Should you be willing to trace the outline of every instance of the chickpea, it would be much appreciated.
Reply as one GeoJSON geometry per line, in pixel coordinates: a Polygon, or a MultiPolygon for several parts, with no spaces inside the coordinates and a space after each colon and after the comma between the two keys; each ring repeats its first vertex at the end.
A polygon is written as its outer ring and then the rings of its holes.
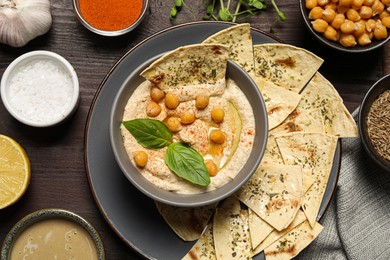
{"type": "Polygon", "coordinates": [[[336,29],[340,29],[341,24],[344,23],[345,19],[345,18],[344,14],[336,14],[334,19],[333,20],[331,24],[332,27],[336,29]]]}
{"type": "Polygon", "coordinates": [[[375,0],[372,6],[371,7],[373,11],[372,15],[374,16],[381,13],[383,11],[384,11],[385,6],[384,5],[380,0],[375,0]]]}
{"type": "Polygon", "coordinates": [[[157,102],[157,103],[159,102],[164,98],[165,94],[160,88],[156,87],[152,87],[150,91],[150,95],[153,101],[157,102]]]}
{"type": "Polygon", "coordinates": [[[177,132],[181,130],[182,128],[181,123],[179,119],[180,118],[174,117],[169,117],[166,122],[167,127],[169,128],[171,132],[177,132]]]}
{"type": "Polygon", "coordinates": [[[382,21],[383,18],[388,17],[390,16],[390,12],[386,10],[385,10],[379,14],[379,17],[382,21]]]}
{"type": "Polygon", "coordinates": [[[346,15],[347,19],[352,21],[355,22],[359,21],[361,18],[359,14],[359,12],[354,9],[349,9],[346,13],[346,15]]]}
{"type": "Polygon", "coordinates": [[[372,42],[368,34],[366,33],[363,34],[358,37],[358,41],[357,41],[359,46],[364,46],[370,44],[372,42]]]}
{"type": "Polygon", "coordinates": [[[353,0],[339,0],[339,6],[347,6],[348,7],[352,4],[353,0]]]}
{"type": "Polygon", "coordinates": [[[375,20],[371,19],[370,19],[366,21],[366,30],[367,32],[371,32],[375,29],[376,25],[376,24],[375,20]]]}
{"type": "Polygon", "coordinates": [[[212,176],[212,177],[217,175],[218,169],[217,165],[212,161],[207,161],[205,164],[207,169],[210,176],[212,176]]]}
{"type": "Polygon", "coordinates": [[[382,40],[386,38],[387,38],[388,34],[387,32],[387,28],[384,26],[380,20],[378,20],[376,24],[376,26],[374,30],[374,38],[377,40],[382,40]]]}
{"type": "Polygon", "coordinates": [[[355,23],[355,29],[353,33],[354,36],[357,37],[361,36],[362,34],[366,32],[366,27],[365,22],[364,20],[360,20],[355,23]]]}
{"type": "Polygon", "coordinates": [[[323,35],[324,35],[325,38],[333,41],[338,41],[339,39],[339,34],[332,26],[328,26],[326,30],[323,35]]]}
{"type": "Polygon", "coordinates": [[[330,2],[330,0],[317,0],[317,4],[320,6],[324,6],[330,2]]]}
{"type": "Polygon", "coordinates": [[[342,25],[340,27],[341,32],[344,33],[348,34],[353,32],[355,29],[355,23],[352,21],[346,19],[342,25]]]}
{"type": "Polygon", "coordinates": [[[383,4],[388,6],[389,4],[390,6],[390,0],[381,0],[381,1],[383,4]]]}
{"type": "Polygon", "coordinates": [[[381,20],[383,25],[387,28],[390,28],[390,15],[389,17],[385,17],[381,20]]]}
{"type": "Polygon", "coordinates": [[[370,6],[368,7],[372,6],[375,0],[365,0],[363,4],[365,5],[363,6],[370,6]]]}
{"type": "Polygon", "coordinates": [[[322,17],[322,19],[329,23],[331,23],[334,19],[336,15],[336,14],[335,10],[327,8],[327,9],[324,10],[322,17]]]}
{"type": "Polygon", "coordinates": [[[209,96],[205,94],[198,94],[196,97],[195,101],[195,105],[197,109],[203,109],[207,107],[209,103],[209,96]]]}
{"type": "Polygon", "coordinates": [[[362,6],[359,11],[359,14],[362,19],[370,19],[372,17],[373,13],[373,11],[371,7],[367,6],[362,6]]]}
{"type": "Polygon", "coordinates": [[[138,167],[145,167],[147,163],[148,159],[148,156],[146,152],[144,151],[137,151],[133,153],[133,157],[135,162],[138,167]]]}
{"type": "Polygon", "coordinates": [[[337,12],[340,13],[344,14],[351,8],[348,6],[338,5],[337,8],[337,12]]]}
{"type": "Polygon", "coordinates": [[[318,4],[317,0],[305,0],[305,5],[307,9],[311,9],[318,5],[318,4]]]}
{"type": "Polygon", "coordinates": [[[210,140],[215,143],[217,144],[221,144],[224,143],[225,139],[225,137],[224,133],[220,130],[212,130],[210,134],[210,140]]]}
{"type": "Polygon", "coordinates": [[[170,92],[165,95],[165,104],[167,108],[171,109],[175,109],[179,105],[180,101],[178,96],[170,92]]]}
{"type": "Polygon", "coordinates": [[[224,119],[225,113],[223,109],[221,108],[213,108],[211,112],[211,116],[213,120],[217,123],[221,123],[224,119]]]}
{"type": "Polygon", "coordinates": [[[160,105],[153,101],[152,101],[147,105],[146,110],[146,112],[149,117],[154,117],[158,116],[161,112],[162,109],[161,109],[160,105]]]}
{"type": "Polygon", "coordinates": [[[351,34],[341,34],[340,39],[339,41],[342,46],[347,47],[352,47],[356,45],[357,44],[356,41],[355,37],[351,34]]]}
{"type": "Polygon", "coordinates": [[[191,111],[187,111],[183,113],[182,112],[181,119],[181,123],[185,125],[192,124],[195,120],[195,116],[193,112],[191,111]]]}
{"type": "Polygon", "coordinates": [[[353,0],[352,5],[351,3],[351,8],[353,8],[355,10],[359,10],[362,6],[364,2],[364,0],[353,0]]]}
{"type": "Polygon", "coordinates": [[[311,22],[314,30],[317,32],[322,33],[324,33],[327,27],[328,27],[328,24],[325,20],[321,19],[317,19],[311,22]]]}
{"type": "Polygon", "coordinates": [[[309,15],[308,14],[309,19],[313,20],[317,19],[321,19],[323,15],[324,9],[322,7],[318,6],[314,7],[314,8],[310,10],[309,15]]]}
{"type": "Polygon", "coordinates": [[[331,2],[323,7],[325,8],[323,9],[328,9],[328,8],[333,10],[336,11],[337,9],[337,3],[331,2]]]}

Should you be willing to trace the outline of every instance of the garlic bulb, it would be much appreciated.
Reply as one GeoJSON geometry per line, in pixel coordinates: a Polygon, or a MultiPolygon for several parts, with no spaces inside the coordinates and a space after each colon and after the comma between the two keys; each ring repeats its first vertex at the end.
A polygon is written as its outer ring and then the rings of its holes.
{"type": "Polygon", "coordinates": [[[52,23],[52,19],[50,11],[50,4],[49,0],[0,0],[0,42],[15,47],[21,47],[27,44],[31,40],[38,36],[42,35],[49,31],[52,23]]]}

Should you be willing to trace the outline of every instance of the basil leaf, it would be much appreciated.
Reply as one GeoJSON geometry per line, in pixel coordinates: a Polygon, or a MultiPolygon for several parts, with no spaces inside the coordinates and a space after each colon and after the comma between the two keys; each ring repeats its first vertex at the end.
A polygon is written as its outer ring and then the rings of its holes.
{"type": "Polygon", "coordinates": [[[210,184],[210,177],[206,167],[202,156],[194,149],[185,144],[178,142],[176,142],[169,145],[165,155],[165,161],[168,166],[174,173],[180,177],[189,181],[192,183],[197,184],[201,186],[206,186],[210,184]]]}
{"type": "Polygon", "coordinates": [[[171,144],[172,142],[172,134],[168,128],[165,124],[158,120],[150,119],[136,119],[122,122],[125,127],[133,136],[137,141],[140,144],[144,147],[150,149],[160,149],[171,144]]]}

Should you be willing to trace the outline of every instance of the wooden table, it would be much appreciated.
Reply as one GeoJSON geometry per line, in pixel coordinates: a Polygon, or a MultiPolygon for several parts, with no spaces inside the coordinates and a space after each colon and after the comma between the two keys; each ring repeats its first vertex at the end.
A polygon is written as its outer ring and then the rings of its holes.
{"type": "MultiPolygon", "coordinates": [[[[32,177],[28,191],[16,204],[0,211],[0,241],[3,241],[7,233],[16,222],[29,213],[40,209],[54,207],[70,210],[89,220],[97,229],[104,242],[107,259],[137,259],[138,257],[112,230],[99,211],[91,192],[84,166],[84,131],[90,106],[102,80],[118,59],[139,42],[154,33],[177,24],[194,21],[193,17],[184,9],[179,13],[177,21],[173,22],[168,19],[173,1],[163,0],[152,0],[145,19],[136,30],[123,36],[112,38],[95,35],[83,27],[77,20],[73,12],[71,1],[67,0],[50,1],[53,20],[52,29],[46,34],[35,39],[22,48],[14,48],[0,44],[0,76],[12,61],[20,55],[32,50],[47,50],[55,52],[66,58],[74,67],[79,77],[81,100],[78,110],[71,120],[59,127],[47,129],[37,129],[26,126],[13,119],[0,101],[0,132],[17,140],[25,149],[31,161],[32,177]]],[[[337,89],[343,98],[347,107],[351,112],[357,108],[368,88],[378,79],[390,71],[390,53],[387,46],[366,54],[343,54],[329,49],[313,39],[305,27],[299,12],[298,0],[277,1],[279,8],[285,12],[288,21],[278,23],[274,28],[274,34],[286,43],[305,48],[322,57],[325,61],[320,71],[337,89]]],[[[257,28],[268,32],[276,16],[275,10],[269,5],[269,9],[250,19],[239,22],[249,22],[257,28]]],[[[194,9],[196,19],[200,20],[205,13],[200,1],[187,1],[194,9]]]]}

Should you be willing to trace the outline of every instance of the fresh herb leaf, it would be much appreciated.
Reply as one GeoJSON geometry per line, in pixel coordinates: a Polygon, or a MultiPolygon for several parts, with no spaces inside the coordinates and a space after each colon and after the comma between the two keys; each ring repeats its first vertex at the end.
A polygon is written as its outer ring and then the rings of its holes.
{"type": "Polygon", "coordinates": [[[150,119],[136,119],[122,122],[125,127],[133,136],[137,141],[140,144],[144,147],[150,149],[160,149],[171,144],[172,142],[172,134],[169,129],[165,124],[158,120],[150,119]]]}
{"type": "Polygon", "coordinates": [[[176,17],[177,13],[177,9],[176,6],[173,6],[170,13],[170,19],[172,20],[176,20],[177,18],[176,17]]]}
{"type": "Polygon", "coordinates": [[[183,0],[174,0],[174,5],[178,8],[180,8],[183,4],[183,0]]]}
{"type": "Polygon", "coordinates": [[[230,21],[232,18],[232,16],[227,8],[222,8],[220,9],[218,14],[222,21],[230,21]]]}
{"type": "Polygon", "coordinates": [[[206,167],[204,163],[203,157],[194,149],[185,144],[178,142],[176,142],[169,145],[165,155],[165,162],[168,166],[170,170],[180,177],[189,181],[192,183],[197,184],[201,186],[206,186],[210,184],[210,177],[206,167]]]}

